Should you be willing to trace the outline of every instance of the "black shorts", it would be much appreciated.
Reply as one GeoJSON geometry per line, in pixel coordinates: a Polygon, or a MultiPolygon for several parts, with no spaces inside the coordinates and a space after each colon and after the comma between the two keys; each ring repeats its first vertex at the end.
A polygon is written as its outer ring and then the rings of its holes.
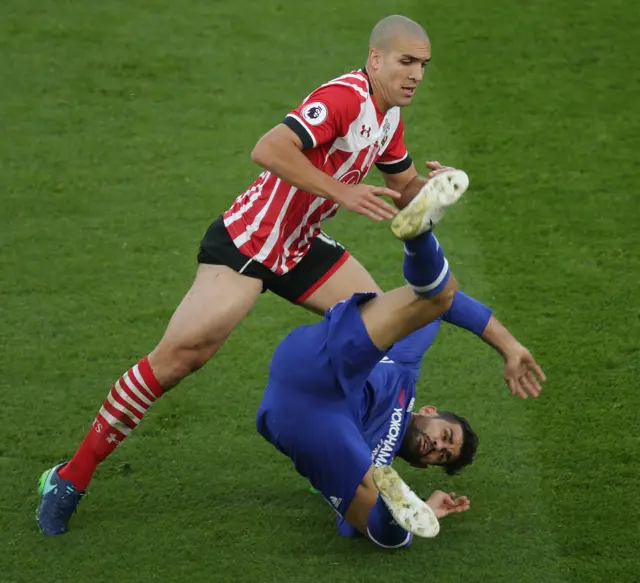
{"type": "Polygon", "coordinates": [[[219,216],[212,222],[201,241],[198,256],[198,263],[217,265],[225,265],[243,275],[261,280],[263,284],[263,293],[268,290],[289,301],[296,304],[302,303],[330,277],[348,259],[349,254],[344,247],[323,233],[314,238],[307,253],[293,269],[284,275],[277,275],[263,265],[251,259],[238,250],[224,225],[223,217],[219,216]]]}

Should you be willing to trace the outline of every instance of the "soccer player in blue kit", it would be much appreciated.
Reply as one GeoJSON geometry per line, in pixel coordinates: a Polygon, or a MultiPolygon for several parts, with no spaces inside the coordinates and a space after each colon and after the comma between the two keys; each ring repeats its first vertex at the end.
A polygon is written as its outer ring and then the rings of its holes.
{"type": "Polygon", "coordinates": [[[396,456],[419,468],[440,464],[450,475],[472,462],[478,439],[466,420],[452,413],[439,413],[431,405],[413,413],[415,393],[422,357],[434,340],[442,320],[472,331],[493,347],[505,358],[504,377],[512,394],[537,397],[546,377],[528,350],[515,339],[486,306],[458,291],[443,251],[432,232],[433,212],[426,197],[416,197],[416,203],[401,212],[391,229],[397,237],[405,240],[404,275],[408,285],[384,294],[357,294],[328,310],[321,322],[296,328],[277,346],[272,359],[268,382],[256,419],[258,433],[294,462],[295,469],[317,489],[336,510],[339,532],[345,536],[364,535],[383,548],[407,548],[413,536],[432,537],[439,533],[439,518],[469,509],[469,499],[437,490],[425,501],[421,500],[389,465],[396,456]],[[440,318],[430,322],[432,311],[424,309],[426,298],[450,295],[440,318]],[[396,227],[407,217],[407,222],[400,230],[396,227]]]}

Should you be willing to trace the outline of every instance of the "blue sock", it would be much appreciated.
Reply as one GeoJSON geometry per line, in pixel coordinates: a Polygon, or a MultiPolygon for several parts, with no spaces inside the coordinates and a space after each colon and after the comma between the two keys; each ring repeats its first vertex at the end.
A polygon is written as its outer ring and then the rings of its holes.
{"type": "Polygon", "coordinates": [[[413,239],[405,241],[405,254],[403,270],[405,279],[418,295],[425,297],[431,297],[441,292],[450,278],[450,269],[442,249],[432,231],[428,231],[413,239]]]}
{"type": "Polygon", "coordinates": [[[389,511],[381,496],[379,496],[376,504],[371,510],[368,518],[367,531],[370,539],[377,544],[386,548],[406,548],[412,545],[412,535],[400,527],[395,521],[389,511]]]}

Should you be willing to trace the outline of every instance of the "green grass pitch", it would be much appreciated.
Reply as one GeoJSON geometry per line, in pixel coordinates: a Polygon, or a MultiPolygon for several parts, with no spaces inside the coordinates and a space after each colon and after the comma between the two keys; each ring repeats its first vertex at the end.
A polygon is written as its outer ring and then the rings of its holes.
{"type": "MultiPolygon", "coordinates": [[[[440,583],[632,583],[640,579],[639,453],[640,271],[640,75],[636,55],[640,13],[632,0],[529,0],[284,1],[146,0],[4,0],[0,14],[0,583],[224,582],[265,583],[430,581],[440,583]],[[331,511],[256,432],[253,423],[273,347],[288,330],[315,317],[266,295],[220,353],[206,368],[158,402],[132,437],[99,470],[67,536],[48,539],[38,533],[34,520],[37,478],[45,468],[72,455],[114,379],[153,347],[194,275],[196,247],[207,226],[260,172],[248,156],[256,140],[320,83],[364,64],[370,26],[388,13],[402,13],[424,23],[432,39],[433,61],[412,106],[405,111],[406,139],[415,161],[436,159],[468,170],[472,186],[463,203],[449,214],[438,233],[462,288],[486,303],[534,353],[550,378],[538,402],[511,399],[501,380],[501,361],[488,347],[464,332],[447,328],[427,358],[418,399],[466,414],[481,436],[477,464],[452,480],[439,471],[401,470],[418,491],[445,486],[472,498],[471,512],[447,519],[437,540],[417,541],[409,552],[385,553],[364,542],[342,540],[335,532],[331,511]]],[[[388,228],[344,212],[326,227],[388,288],[401,283],[401,249],[389,240],[388,228]]]]}

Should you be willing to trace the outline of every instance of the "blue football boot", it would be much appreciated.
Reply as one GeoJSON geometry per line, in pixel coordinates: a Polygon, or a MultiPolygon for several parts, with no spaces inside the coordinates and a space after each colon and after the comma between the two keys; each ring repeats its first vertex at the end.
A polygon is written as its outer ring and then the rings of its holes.
{"type": "Polygon", "coordinates": [[[39,482],[38,492],[40,496],[40,502],[37,510],[36,519],[39,527],[44,535],[55,535],[67,533],[68,523],[72,515],[76,510],[79,502],[86,491],[78,491],[71,481],[62,479],[57,472],[66,464],[62,463],[42,473],[39,482]]]}

